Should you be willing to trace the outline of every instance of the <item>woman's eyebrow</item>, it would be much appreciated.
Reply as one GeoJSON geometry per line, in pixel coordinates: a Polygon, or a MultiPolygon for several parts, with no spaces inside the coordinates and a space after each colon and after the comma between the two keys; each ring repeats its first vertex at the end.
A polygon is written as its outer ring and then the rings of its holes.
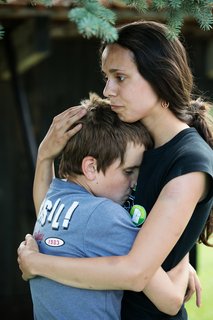
{"type": "MultiPolygon", "coordinates": [[[[117,68],[112,68],[111,70],[110,68],[108,72],[112,74],[118,72],[124,72],[124,70],[117,68]]],[[[103,70],[102,68],[102,73],[105,74],[106,74],[103,70]]]]}

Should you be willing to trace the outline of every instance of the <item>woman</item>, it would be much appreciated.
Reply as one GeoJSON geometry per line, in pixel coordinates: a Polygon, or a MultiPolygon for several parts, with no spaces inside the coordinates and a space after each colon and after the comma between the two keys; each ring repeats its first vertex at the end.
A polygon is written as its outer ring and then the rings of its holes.
{"type": "MultiPolygon", "coordinates": [[[[112,44],[105,44],[102,49],[102,69],[106,79],[104,94],[109,99],[113,109],[124,122],[142,121],[154,138],[154,149],[145,152],[139,176],[135,199],[135,204],[143,206],[148,216],[128,255],[119,257],[107,257],[83,259],[69,259],[42,255],[31,250],[32,238],[28,237],[27,248],[20,247],[19,263],[26,276],[41,275],[63,283],[81,288],[100,289],[115,289],[132,290],[125,292],[122,307],[122,319],[188,319],[184,305],[177,315],[172,317],[161,313],[141,292],[160,265],[167,271],[177,264],[186,253],[190,251],[198,239],[207,245],[212,229],[212,217],[211,212],[213,201],[213,137],[206,120],[207,111],[204,103],[200,100],[192,101],[193,78],[187,62],[186,52],[178,39],[168,40],[166,27],[160,23],[143,21],[129,24],[120,28],[118,40],[112,44]]],[[[39,206],[52,176],[53,157],[62,149],[69,137],[80,128],[69,131],[70,125],[84,113],[72,108],[55,119],[51,128],[39,151],[34,188],[35,205],[39,206]],[[38,188],[43,178],[42,188],[38,188]],[[53,138],[56,149],[52,143],[53,138]]]]}

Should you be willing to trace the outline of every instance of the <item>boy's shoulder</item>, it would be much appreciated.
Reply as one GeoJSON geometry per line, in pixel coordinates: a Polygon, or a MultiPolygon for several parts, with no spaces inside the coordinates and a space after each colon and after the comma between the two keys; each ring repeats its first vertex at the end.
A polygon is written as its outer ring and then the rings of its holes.
{"type": "Polygon", "coordinates": [[[128,253],[137,235],[139,228],[135,226],[131,218],[129,213],[120,205],[116,203],[111,200],[104,198],[99,198],[96,206],[94,206],[91,212],[84,231],[84,239],[85,249],[89,257],[90,256],[95,253],[101,256],[114,255],[124,255],[128,253]]]}

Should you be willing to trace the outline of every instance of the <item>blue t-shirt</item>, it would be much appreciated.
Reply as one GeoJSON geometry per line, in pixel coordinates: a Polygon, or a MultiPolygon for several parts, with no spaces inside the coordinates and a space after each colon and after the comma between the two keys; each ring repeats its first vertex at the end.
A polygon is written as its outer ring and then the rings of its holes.
{"type": "MultiPolygon", "coordinates": [[[[39,246],[40,252],[51,255],[77,257],[91,257],[117,255],[124,255],[128,253],[139,230],[133,223],[128,212],[118,204],[106,198],[96,197],[80,186],[63,180],[54,179],[44,200],[41,206],[33,234],[39,246]]],[[[75,288],[61,284],[43,277],[36,277],[30,280],[30,286],[34,310],[34,316],[36,320],[51,320],[55,319],[60,320],[80,320],[84,319],[91,320],[116,320],[120,319],[121,300],[123,295],[123,291],[117,290],[88,290],[75,288]]]]}

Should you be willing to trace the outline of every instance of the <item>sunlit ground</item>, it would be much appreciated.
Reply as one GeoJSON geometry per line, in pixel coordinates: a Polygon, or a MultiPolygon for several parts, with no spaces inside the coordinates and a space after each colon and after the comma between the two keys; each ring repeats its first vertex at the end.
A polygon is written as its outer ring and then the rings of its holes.
{"type": "Polygon", "coordinates": [[[198,267],[197,265],[198,270],[197,270],[202,286],[202,305],[200,308],[196,308],[194,296],[190,301],[186,303],[186,307],[188,314],[189,320],[213,320],[213,248],[202,245],[198,245],[197,257],[198,257],[197,261],[198,267]]]}

